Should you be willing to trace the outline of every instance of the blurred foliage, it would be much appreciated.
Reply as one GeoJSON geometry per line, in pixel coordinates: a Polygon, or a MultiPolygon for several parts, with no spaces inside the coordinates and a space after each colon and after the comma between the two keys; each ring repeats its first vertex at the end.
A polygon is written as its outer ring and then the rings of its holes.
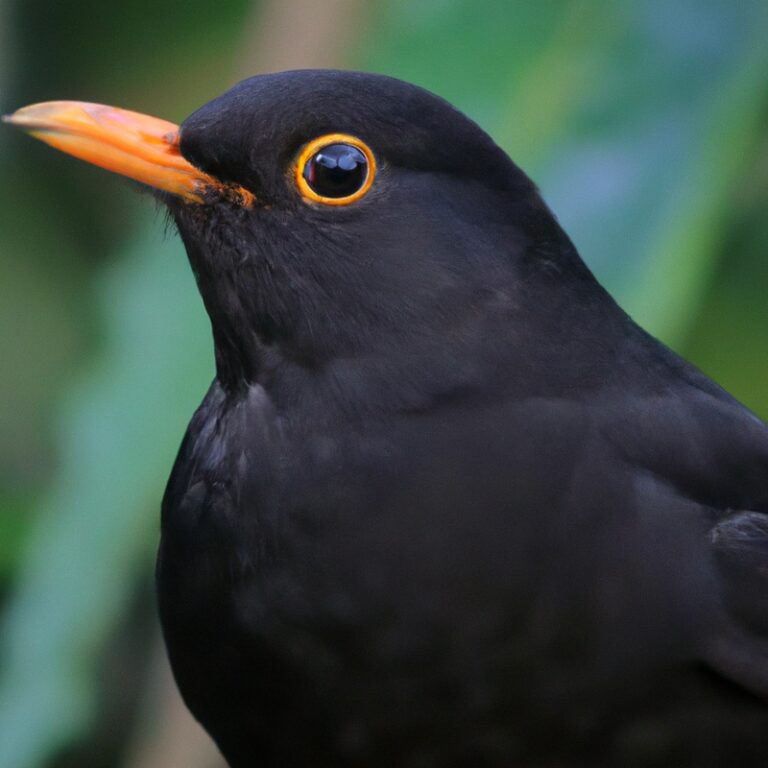
{"type": "Polygon", "coordinates": [[[152,570],[148,549],[156,536],[159,495],[185,425],[212,374],[209,335],[180,242],[165,240],[154,227],[151,234],[140,235],[94,287],[103,304],[105,346],[61,401],[58,437],[61,463],[39,507],[39,525],[34,528],[20,572],[18,588],[5,617],[3,660],[6,673],[0,707],[0,727],[14,738],[0,739],[0,766],[40,765],[49,748],[81,729],[93,714],[94,670],[100,647],[126,604],[139,569],[152,570]]]}
{"type": "MultiPolygon", "coordinates": [[[[173,234],[163,235],[163,219],[121,182],[3,129],[0,135],[0,452],[0,594],[4,599],[0,644],[0,768],[31,768],[65,763],[62,750],[78,747],[78,766],[107,765],[89,747],[106,716],[96,703],[142,685],[140,680],[109,682],[98,671],[120,665],[115,633],[124,631],[155,547],[159,496],[186,422],[207,386],[213,371],[208,327],[180,246],[173,234]]],[[[764,417],[768,414],[768,315],[764,301],[768,272],[768,7],[763,0],[624,0],[526,0],[519,2],[483,0],[377,0],[367,4],[337,61],[417,82],[445,96],[481,123],[535,179],[592,268],[640,322],[694,360],[764,417]]],[[[279,18],[241,1],[218,5],[196,0],[107,4],[84,0],[55,4],[29,0],[5,7],[0,0],[0,86],[3,111],[38,100],[63,97],[109,102],[178,120],[227,86],[241,58],[252,58],[242,29],[292,40],[294,30],[260,30],[257,20],[279,18]]],[[[295,66],[310,65],[298,50],[295,66]]]]}

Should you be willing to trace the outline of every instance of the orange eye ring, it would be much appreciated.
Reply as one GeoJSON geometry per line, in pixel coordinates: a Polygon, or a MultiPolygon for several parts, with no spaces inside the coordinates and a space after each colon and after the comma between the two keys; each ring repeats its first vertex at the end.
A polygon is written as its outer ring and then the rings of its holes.
{"type": "Polygon", "coordinates": [[[307,201],[333,206],[349,205],[362,198],[368,191],[373,183],[377,168],[375,158],[370,148],[361,140],[351,135],[340,133],[331,133],[319,137],[309,142],[304,146],[299,154],[294,171],[295,182],[302,197],[307,201]],[[366,159],[366,175],[360,187],[351,194],[337,197],[323,195],[314,190],[305,176],[305,171],[308,163],[322,150],[336,144],[348,145],[360,151],[366,159]]]}

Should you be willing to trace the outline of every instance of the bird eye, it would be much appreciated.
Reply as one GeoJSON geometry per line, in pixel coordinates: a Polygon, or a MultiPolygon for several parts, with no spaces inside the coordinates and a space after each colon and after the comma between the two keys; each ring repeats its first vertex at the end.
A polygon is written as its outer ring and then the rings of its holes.
{"type": "Polygon", "coordinates": [[[346,205],[356,201],[365,195],[372,185],[376,170],[375,159],[369,147],[357,138],[344,134],[328,134],[310,142],[302,149],[296,165],[295,178],[300,192],[305,199],[329,205],[346,205]]]}

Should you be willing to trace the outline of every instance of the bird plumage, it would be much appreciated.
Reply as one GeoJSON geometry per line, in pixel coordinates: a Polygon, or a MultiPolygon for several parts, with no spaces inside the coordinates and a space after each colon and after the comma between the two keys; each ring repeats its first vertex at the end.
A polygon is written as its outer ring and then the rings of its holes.
{"type": "Polygon", "coordinates": [[[250,214],[222,205],[213,214],[171,204],[213,323],[219,376],[191,424],[164,501],[159,587],[166,638],[182,693],[235,768],[253,764],[382,765],[692,765],[759,764],[768,754],[765,568],[768,564],[768,431],[760,421],[699,372],[637,328],[594,280],[530,182],[478,127],[430,94],[387,78],[336,72],[304,72],[253,78],[203,108],[181,127],[181,151],[204,171],[253,190],[260,202],[250,214]],[[376,151],[382,169],[367,198],[342,211],[305,205],[286,182],[285,166],[301,144],[331,129],[356,134],[376,151]]]}
{"type": "Polygon", "coordinates": [[[182,125],[177,148],[209,183],[203,205],[190,181],[163,194],[187,249],[212,326],[217,376],[187,431],[165,494],[157,576],[162,624],[175,677],[188,706],[216,740],[232,768],[262,766],[763,766],[768,758],[768,427],[718,386],[636,326],[597,283],[529,180],[477,125],[427,91],[383,76],[334,71],[303,71],[252,77],[200,109],[182,125]],[[297,188],[294,166],[301,148],[324,134],[350,134],[370,148],[378,170],[368,193],[348,205],[326,205],[306,199],[297,188]]]}

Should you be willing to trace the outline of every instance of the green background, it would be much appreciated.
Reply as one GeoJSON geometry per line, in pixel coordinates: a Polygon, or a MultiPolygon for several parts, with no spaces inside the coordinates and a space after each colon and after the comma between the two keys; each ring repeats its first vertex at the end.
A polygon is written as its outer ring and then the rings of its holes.
{"type": "MultiPolygon", "coordinates": [[[[768,7],[764,0],[589,0],[459,0],[203,2],[199,0],[61,3],[0,0],[0,108],[4,113],[34,101],[69,98],[115,104],[178,121],[247,73],[306,66],[338,66],[383,72],[421,84],[449,99],[482,124],[536,181],[592,269],[638,321],[713,376],[765,419],[768,415],[768,7]]],[[[220,764],[215,752],[180,706],[165,666],[153,604],[152,573],[161,491],[184,427],[213,375],[209,328],[180,244],[153,203],[119,180],[1,127],[0,143],[0,768],[60,767],[211,768],[220,764]]]]}

